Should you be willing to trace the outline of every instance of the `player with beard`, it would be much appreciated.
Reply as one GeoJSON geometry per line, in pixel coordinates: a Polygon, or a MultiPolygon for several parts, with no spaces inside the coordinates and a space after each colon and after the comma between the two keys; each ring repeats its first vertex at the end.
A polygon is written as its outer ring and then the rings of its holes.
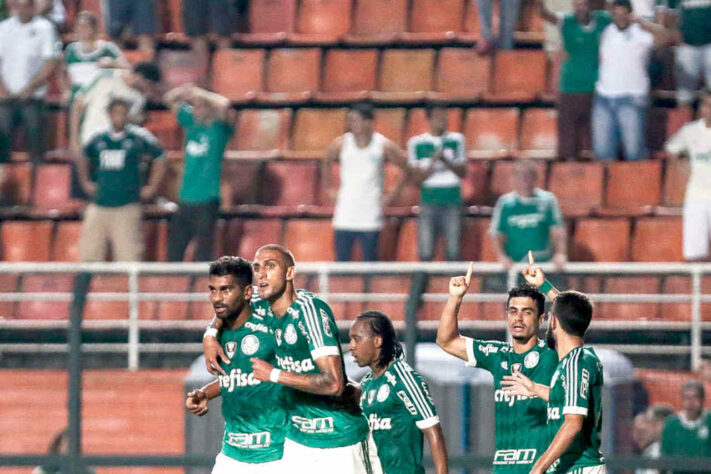
{"type": "Polygon", "coordinates": [[[231,359],[222,361],[218,380],[187,394],[186,409],[200,417],[208,412],[208,401],[222,395],[222,411],[225,422],[225,430],[221,452],[217,457],[212,474],[225,474],[236,472],[247,474],[275,474],[284,471],[281,461],[286,431],[287,415],[283,401],[283,390],[280,385],[264,383],[256,378],[252,371],[252,358],[256,357],[275,362],[275,343],[264,318],[253,312],[250,305],[253,275],[250,262],[238,257],[223,257],[210,264],[209,275],[210,300],[223,328],[219,337],[219,343],[222,349],[231,359]]]}
{"type": "MultiPolygon", "coordinates": [[[[337,325],[330,308],[325,302],[307,291],[294,289],[295,261],[291,252],[283,246],[271,244],[257,250],[252,267],[258,290],[258,297],[252,300],[253,311],[267,322],[276,344],[276,364],[257,356],[252,358],[252,370],[256,379],[277,386],[285,386],[285,398],[289,417],[283,462],[288,466],[298,466],[299,471],[311,474],[366,474],[382,472],[375,445],[369,433],[368,424],[357,403],[357,395],[353,386],[347,383],[337,325]]],[[[214,321],[204,336],[206,362],[210,368],[219,365],[216,359],[226,357],[214,336],[220,321],[214,321]]]]}
{"type": "MultiPolygon", "coordinates": [[[[528,473],[547,446],[546,403],[534,397],[513,395],[505,391],[502,382],[507,375],[521,372],[540,384],[549,384],[557,363],[556,353],[547,347],[544,341],[538,338],[539,327],[545,320],[544,306],[545,300],[544,294],[533,286],[521,286],[509,290],[506,310],[508,327],[513,339],[512,343],[477,340],[460,334],[457,319],[462,300],[469,286],[473,268],[471,263],[467,275],[451,278],[449,288],[450,296],[441,316],[436,342],[446,352],[465,361],[467,366],[488,370],[494,377],[495,399],[495,426],[496,448],[492,469],[497,473],[528,473]]],[[[549,282],[542,290],[554,298],[555,290],[549,282]]],[[[529,282],[530,275],[525,272],[524,275],[529,282]]]]}

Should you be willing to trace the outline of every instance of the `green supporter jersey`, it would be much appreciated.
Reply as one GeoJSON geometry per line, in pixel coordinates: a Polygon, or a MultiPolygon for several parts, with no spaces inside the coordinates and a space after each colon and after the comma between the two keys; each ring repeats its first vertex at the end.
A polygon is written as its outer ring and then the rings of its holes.
{"type": "Polygon", "coordinates": [[[677,10],[679,15],[679,30],[681,31],[684,43],[694,46],[701,46],[711,44],[711,0],[663,0],[659,3],[661,7],[673,10],[677,10]]]}
{"type": "Polygon", "coordinates": [[[242,462],[261,463],[281,459],[286,432],[287,413],[283,400],[283,386],[258,380],[253,377],[251,358],[256,357],[271,363],[275,363],[275,344],[273,335],[264,318],[253,313],[243,326],[235,329],[222,331],[220,335],[220,344],[230,360],[229,364],[222,362],[221,366],[227,374],[218,376],[222,401],[222,412],[225,423],[222,451],[225,455],[242,462]]]}
{"type": "Polygon", "coordinates": [[[553,249],[550,237],[550,228],[563,226],[562,215],[557,200],[552,193],[536,188],[532,197],[523,197],[514,192],[502,195],[497,201],[493,212],[490,229],[490,234],[501,234],[505,236],[504,248],[507,255],[515,262],[522,262],[527,257],[528,251],[532,250],[537,262],[549,261],[553,255],[553,249]]]}
{"type": "Polygon", "coordinates": [[[530,350],[520,354],[515,352],[512,345],[497,341],[485,341],[466,338],[467,366],[479,368],[489,371],[494,378],[496,452],[494,458],[494,471],[504,473],[528,473],[535,462],[549,445],[546,417],[547,403],[535,397],[512,396],[505,392],[501,384],[503,377],[519,371],[537,383],[548,385],[557,365],[557,353],[546,346],[545,342],[541,340],[530,350]]]}
{"type": "MultiPolygon", "coordinates": [[[[411,138],[408,142],[408,161],[412,166],[424,168],[428,168],[434,155],[441,150],[445,158],[449,161],[456,164],[466,164],[466,154],[464,136],[460,133],[446,132],[440,136],[434,136],[429,133],[422,134],[411,138]]],[[[433,173],[420,186],[420,200],[422,204],[441,206],[461,206],[461,179],[446,165],[441,160],[434,164],[433,173]]]]}
{"type": "Polygon", "coordinates": [[[587,25],[580,25],[573,13],[559,16],[558,25],[560,29],[563,47],[566,53],[565,57],[561,64],[559,90],[565,93],[593,93],[598,76],[599,60],[599,45],[602,32],[612,21],[610,13],[603,11],[591,11],[591,22],[587,25]]]}
{"type": "Polygon", "coordinates": [[[425,474],[422,464],[423,450],[423,435],[421,430],[437,425],[440,421],[427,385],[420,375],[403,360],[395,360],[387,370],[378,377],[374,377],[372,372],[368,373],[361,382],[362,392],[360,403],[364,414],[367,418],[377,449],[384,474],[425,474]]]}
{"type": "MultiPolygon", "coordinates": [[[[681,413],[677,415],[668,417],[665,422],[662,434],[661,452],[662,456],[688,456],[711,457],[711,413],[705,412],[695,421],[690,421],[681,413]]],[[[692,471],[674,470],[672,474],[691,474],[692,471]]]]}
{"type": "Polygon", "coordinates": [[[219,199],[220,193],[220,180],[223,155],[233,131],[232,127],[224,120],[216,120],[206,124],[195,121],[192,106],[183,105],[178,109],[177,118],[179,125],[185,129],[185,167],[180,195],[181,201],[188,203],[201,203],[219,199]]]}
{"type": "Polygon", "coordinates": [[[550,388],[548,408],[548,417],[549,439],[552,441],[564,422],[564,416],[568,414],[581,415],[585,417],[582,428],[564,454],[548,469],[547,473],[571,473],[582,468],[602,465],[606,462],[600,451],[602,423],[602,404],[603,370],[601,362],[594,350],[589,347],[581,346],[574,349],[561,359],[554,373],[550,388]]]}
{"type": "Polygon", "coordinates": [[[69,44],[64,51],[64,60],[69,78],[71,83],[71,88],[72,98],[78,92],[80,88],[91,83],[99,71],[98,62],[103,58],[117,59],[123,56],[121,50],[113,43],[109,41],[97,40],[94,51],[85,52],[80,42],[74,42],[69,44]]]}
{"type": "MultiPolygon", "coordinates": [[[[321,372],[315,360],[323,356],[338,356],[343,359],[337,326],[330,307],[322,300],[303,290],[298,290],[296,299],[282,317],[275,317],[267,301],[259,300],[254,303],[254,308],[257,314],[267,318],[275,337],[277,366],[283,370],[300,374],[315,374],[321,372]]],[[[354,445],[365,439],[368,433],[368,424],[360,409],[347,410],[339,404],[337,398],[332,396],[318,395],[286,387],[285,393],[289,414],[288,438],[305,446],[317,448],[332,448],[354,445]]],[[[341,369],[345,375],[345,367],[341,361],[341,369]]]]}
{"type": "Polygon", "coordinates": [[[163,156],[163,150],[155,137],[146,129],[132,125],[127,125],[123,131],[118,133],[108,130],[97,132],[84,148],[84,154],[90,161],[90,168],[94,170],[97,189],[95,204],[106,207],[119,207],[140,201],[141,175],[143,160],[150,160],[163,156]]]}

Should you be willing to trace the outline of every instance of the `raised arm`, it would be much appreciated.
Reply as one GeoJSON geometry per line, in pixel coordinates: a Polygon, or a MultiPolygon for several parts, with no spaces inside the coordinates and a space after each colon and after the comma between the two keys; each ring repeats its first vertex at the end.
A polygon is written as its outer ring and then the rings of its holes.
{"type": "Polygon", "coordinates": [[[435,468],[436,474],[448,474],[448,456],[445,439],[440,422],[434,426],[427,428],[422,431],[430,447],[435,468]]]}
{"type": "Polygon", "coordinates": [[[163,96],[163,103],[174,113],[176,113],[180,103],[188,101],[192,98],[192,91],[194,86],[190,85],[182,85],[169,90],[163,96]]]}
{"type": "Polygon", "coordinates": [[[632,21],[638,23],[642,29],[652,34],[654,38],[654,42],[656,46],[669,46],[675,44],[678,38],[674,31],[664,27],[663,25],[656,23],[634,16],[632,21]]]}
{"type": "Polygon", "coordinates": [[[456,357],[466,361],[467,357],[465,340],[459,332],[458,323],[458,313],[464,296],[469,286],[473,269],[473,263],[470,263],[466,276],[455,277],[450,280],[449,289],[450,296],[441,315],[440,322],[437,333],[436,342],[444,351],[456,357]]]}
{"type": "Polygon", "coordinates": [[[585,417],[583,415],[571,414],[566,414],[564,417],[564,423],[558,431],[551,444],[548,448],[538,460],[531,471],[531,474],[542,474],[558,459],[563,455],[572,443],[579,432],[581,431],[585,417]]]}
{"type": "Polygon", "coordinates": [[[251,358],[255,378],[262,381],[269,381],[307,392],[322,395],[340,396],[344,390],[346,381],[342,368],[342,358],[337,355],[322,356],[315,360],[320,372],[311,374],[299,374],[275,368],[272,364],[257,358],[251,358]]]}
{"type": "Polygon", "coordinates": [[[548,282],[541,268],[535,265],[534,257],[530,250],[528,254],[529,265],[524,269],[523,274],[524,277],[529,284],[538,288],[545,294],[551,302],[555,299],[559,292],[550,282],[548,282]]]}
{"type": "Polygon", "coordinates": [[[536,8],[540,16],[547,22],[553,24],[558,24],[558,18],[555,13],[547,9],[545,5],[543,0],[536,0],[535,5],[536,3],[536,8]]]}

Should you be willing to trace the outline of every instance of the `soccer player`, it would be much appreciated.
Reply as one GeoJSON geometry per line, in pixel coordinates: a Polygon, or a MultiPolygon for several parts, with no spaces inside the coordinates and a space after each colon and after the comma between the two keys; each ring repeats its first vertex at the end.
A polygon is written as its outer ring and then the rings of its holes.
{"type": "Polygon", "coordinates": [[[387,474],[401,473],[425,474],[422,464],[423,433],[430,446],[437,474],[448,473],[446,444],[438,416],[426,382],[402,359],[403,351],[391,322],[383,313],[376,311],[367,311],[359,315],[349,331],[349,348],[357,364],[361,367],[368,366],[372,370],[361,380],[361,392],[360,405],[368,420],[377,448],[383,471],[387,474]]]}
{"type": "MultiPolygon", "coordinates": [[[[521,372],[542,384],[549,384],[557,362],[555,351],[549,349],[537,335],[540,326],[545,319],[544,308],[545,298],[542,292],[533,287],[524,286],[511,289],[506,306],[508,327],[513,339],[512,344],[496,341],[484,341],[462,336],[459,332],[457,317],[463,297],[468,288],[473,268],[471,263],[467,275],[451,278],[449,288],[450,297],[442,313],[436,342],[443,350],[465,361],[467,366],[480,368],[491,372],[494,377],[495,399],[495,420],[496,450],[493,463],[495,473],[528,473],[534,462],[546,447],[546,404],[542,400],[525,396],[513,396],[503,390],[502,381],[506,375],[521,372]]],[[[554,292],[551,286],[543,289],[553,296],[554,292]]]]}
{"type": "Polygon", "coordinates": [[[275,361],[275,343],[264,318],[253,312],[250,305],[253,275],[250,262],[238,257],[223,257],[210,264],[209,275],[210,300],[217,316],[223,324],[219,342],[225,353],[230,356],[230,361],[220,363],[225,374],[219,376],[218,380],[187,394],[186,409],[199,416],[207,413],[209,400],[222,395],[222,411],[225,422],[225,430],[221,452],[217,456],[212,474],[228,474],[234,472],[249,474],[269,474],[283,472],[281,461],[286,430],[287,414],[283,404],[283,391],[281,386],[257,380],[252,372],[251,358],[256,357],[271,361],[275,361]]]}
{"type": "MultiPolygon", "coordinates": [[[[289,466],[298,466],[300,472],[312,474],[367,474],[381,472],[376,449],[369,432],[367,421],[358,407],[355,388],[347,383],[337,327],[331,309],[325,302],[308,292],[294,289],[295,261],[291,252],[282,246],[271,244],[258,248],[252,265],[258,291],[258,300],[253,299],[253,310],[267,321],[276,343],[276,365],[255,355],[252,359],[253,376],[258,380],[286,386],[285,395],[289,418],[284,453],[284,463],[289,466]]],[[[217,355],[226,356],[213,336],[215,323],[203,338],[207,365],[216,367],[217,355]]]]}

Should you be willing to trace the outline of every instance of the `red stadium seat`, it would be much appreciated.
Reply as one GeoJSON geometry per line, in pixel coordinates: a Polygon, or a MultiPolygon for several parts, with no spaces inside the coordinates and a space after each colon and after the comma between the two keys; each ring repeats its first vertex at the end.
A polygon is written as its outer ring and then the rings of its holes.
{"type": "MultiPolygon", "coordinates": [[[[662,319],[666,321],[691,321],[691,300],[687,303],[661,303],[662,319]]],[[[663,285],[662,294],[668,295],[675,294],[681,294],[692,295],[692,287],[691,278],[687,276],[670,275],[665,277],[663,285]]],[[[711,304],[707,303],[701,303],[701,315],[703,321],[711,321],[711,304]]],[[[707,294],[711,293],[711,278],[705,275],[701,280],[701,290],[702,294],[707,294]]]]}
{"type": "Polygon", "coordinates": [[[289,40],[293,43],[304,43],[309,44],[318,43],[325,44],[337,42],[342,36],[349,32],[350,28],[351,0],[301,0],[297,21],[297,34],[290,35],[289,40]]]}
{"type": "Polygon", "coordinates": [[[264,173],[260,183],[260,203],[269,205],[290,206],[308,205],[315,203],[316,183],[319,169],[315,163],[307,162],[270,162],[265,165],[264,173]]]}
{"type": "Polygon", "coordinates": [[[167,220],[147,220],[143,219],[142,228],[144,244],[144,252],[143,259],[146,261],[166,261],[167,257],[167,220]]]}
{"type": "Polygon", "coordinates": [[[313,92],[317,91],[319,87],[320,64],[321,58],[321,50],[316,48],[300,49],[292,48],[272,49],[267,60],[267,71],[265,92],[257,92],[257,101],[276,104],[283,103],[304,102],[310,98],[313,92]]]}
{"type": "Polygon", "coordinates": [[[250,260],[254,257],[256,250],[262,246],[271,243],[281,244],[283,242],[282,237],[282,221],[279,219],[233,219],[228,222],[225,240],[225,252],[230,255],[237,255],[250,260]]]}
{"type": "MultiPolygon", "coordinates": [[[[337,275],[329,275],[329,293],[364,293],[364,284],[363,277],[359,276],[345,275],[341,276],[337,275]]],[[[329,297],[327,300],[337,321],[354,320],[359,314],[365,310],[367,305],[362,302],[348,301],[335,301],[334,297],[329,297]]]]}
{"type": "MultiPolygon", "coordinates": [[[[397,251],[399,228],[399,219],[394,217],[386,218],[383,228],[380,233],[378,248],[378,259],[381,261],[394,261],[396,257],[397,251]]],[[[362,255],[359,254],[360,250],[357,246],[355,254],[362,260],[362,255]]]]}
{"type": "Polygon", "coordinates": [[[450,41],[456,37],[456,32],[463,29],[464,3],[460,0],[420,0],[412,3],[409,32],[403,35],[403,40],[417,42],[450,41]]]}
{"type": "Polygon", "coordinates": [[[680,207],[683,205],[686,188],[689,178],[690,170],[689,163],[685,161],[670,160],[665,163],[664,183],[662,199],[663,206],[680,207]]]}
{"type": "Polygon", "coordinates": [[[632,213],[645,206],[656,205],[660,204],[662,183],[661,178],[661,161],[641,161],[639,162],[614,162],[608,164],[607,190],[605,202],[607,207],[628,210],[632,213]]]}
{"type": "MultiPolygon", "coordinates": [[[[423,302],[418,313],[418,320],[429,321],[438,321],[446,304],[446,300],[438,302],[423,302]]],[[[450,276],[440,276],[430,275],[427,293],[444,295],[448,295],[449,282],[450,276]]],[[[459,320],[480,320],[484,315],[480,315],[480,303],[464,302],[460,305],[459,320]]],[[[470,280],[469,293],[476,293],[481,291],[481,278],[474,277],[470,280]]],[[[498,313],[497,318],[502,317],[498,313]]]]}
{"type": "Polygon", "coordinates": [[[461,183],[462,199],[465,204],[484,204],[489,193],[488,189],[489,177],[489,165],[485,162],[468,162],[466,174],[461,183]]]}
{"type": "MultiPolygon", "coordinates": [[[[670,404],[677,410],[682,409],[682,384],[690,380],[699,380],[701,375],[697,372],[690,372],[675,370],[671,370],[667,366],[662,369],[635,369],[635,374],[641,382],[649,395],[649,404],[663,403],[670,404]]],[[[711,382],[701,380],[705,387],[705,394],[711,392],[711,382]]]]}
{"type": "Polygon", "coordinates": [[[208,71],[208,59],[192,51],[187,51],[164,49],[159,52],[158,62],[162,72],[162,81],[166,88],[171,88],[183,85],[187,83],[193,83],[205,85],[208,71]]]}
{"type": "Polygon", "coordinates": [[[403,137],[406,111],[404,108],[383,108],[375,110],[374,130],[383,135],[399,146],[403,147],[407,144],[403,137]]]}
{"type": "Polygon", "coordinates": [[[529,109],[524,112],[522,120],[519,157],[526,158],[554,158],[557,154],[557,144],[558,140],[557,129],[557,111],[554,109],[529,109]]]}
{"type": "Polygon", "coordinates": [[[398,35],[407,30],[408,0],[355,0],[355,9],[351,34],[346,37],[347,42],[359,44],[374,44],[394,41],[398,35]]]}
{"type": "MultiPolygon", "coordinates": [[[[40,293],[44,294],[51,293],[71,293],[73,286],[73,276],[66,274],[31,274],[23,276],[22,287],[22,293],[40,293]]],[[[66,301],[23,301],[19,303],[18,318],[23,319],[67,319],[69,315],[70,300],[66,301]]]]}
{"type": "MultiPolygon", "coordinates": [[[[18,276],[13,274],[0,274],[0,294],[2,294],[20,291],[18,276]]],[[[2,301],[0,304],[0,320],[6,320],[15,318],[16,314],[16,310],[15,310],[17,303],[9,301],[2,301]]]]}
{"type": "Polygon", "coordinates": [[[33,199],[34,208],[45,210],[53,209],[62,210],[76,209],[80,204],[70,197],[71,179],[71,170],[69,165],[42,165],[37,168],[37,173],[33,199]]]}
{"type": "Polygon", "coordinates": [[[28,163],[12,163],[3,165],[0,169],[0,199],[3,205],[24,205],[29,204],[31,192],[31,176],[32,166],[28,163]]]}
{"type": "MultiPolygon", "coordinates": [[[[429,122],[424,108],[412,108],[409,112],[405,138],[408,140],[413,137],[430,131],[429,122]]],[[[462,109],[456,108],[447,108],[448,125],[447,130],[454,132],[460,132],[462,128],[462,109]]]]}
{"type": "Polygon", "coordinates": [[[582,216],[587,215],[593,210],[601,206],[603,185],[604,171],[602,164],[598,163],[557,162],[552,164],[548,189],[557,197],[563,213],[568,216],[582,216]]]}
{"type": "MultiPolygon", "coordinates": [[[[596,306],[596,311],[595,316],[603,320],[655,320],[659,319],[660,313],[660,305],[657,303],[601,303],[596,306]]],[[[604,294],[659,294],[661,289],[659,279],[655,277],[614,277],[606,279],[604,286],[604,294]]]]}
{"type": "Polygon", "coordinates": [[[456,101],[475,101],[488,91],[491,71],[491,59],[477,54],[473,49],[451,48],[444,48],[440,51],[437,63],[435,91],[428,96],[433,100],[456,101]]]}
{"type": "Polygon", "coordinates": [[[397,295],[402,301],[372,302],[366,303],[367,309],[380,311],[387,315],[392,321],[404,321],[406,300],[410,290],[411,282],[411,278],[407,276],[378,275],[371,278],[366,284],[366,294],[373,295],[397,295]]]}
{"type": "Polygon", "coordinates": [[[486,218],[464,218],[463,223],[461,245],[461,255],[463,260],[474,261],[478,261],[495,262],[497,259],[492,246],[491,239],[489,235],[490,219],[486,218]]]}
{"type": "Polygon", "coordinates": [[[273,44],[281,42],[285,40],[288,33],[295,31],[297,2],[296,0],[262,0],[255,2],[249,2],[249,19],[250,33],[237,35],[240,41],[251,43],[266,44],[273,44]]]}
{"type": "Polygon", "coordinates": [[[682,218],[670,217],[639,218],[635,226],[632,244],[632,260],[640,262],[678,262],[683,261],[682,250],[682,218]]]}
{"type": "Polygon", "coordinates": [[[122,301],[118,300],[112,301],[95,301],[91,300],[91,293],[123,293],[127,296],[128,288],[128,277],[121,275],[113,275],[97,274],[92,277],[89,293],[89,298],[86,303],[83,315],[83,319],[102,319],[106,320],[127,319],[129,315],[129,309],[127,300],[122,301]]]}
{"type": "Polygon", "coordinates": [[[148,121],[145,126],[156,138],[165,150],[178,150],[182,151],[183,147],[183,133],[182,128],[178,125],[176,115],[170,111],[151,111],[148,116],[148,121]]]}
{"type": "MultiPolygon", "coordinates": [[[[141,319],[160,320],[183,320],[187,319],[189,302],[185,301],[143,301],[140,306],[139,316],[141,319]]],[[[190,277],[184,276],[163,275],[157,276],[142,276],[139,280],[139,291],[145,293],[153,293],[168,294],[175,293],[184,294],[189,292],[190,277]]],[[[208,300],[207,288],[195,290],[204,292],[206,301],[208,300]]]]}
{"type": "Polygon", "coordinates": [[[330,219],[291,219],[286,223],[285,234],[285,244],[293,253],[297,261],[331,261],[335,260],[334,239],[332,224],[330,219]]]}
{"type": "Polygon", "coordinates": [[[495,108],[467,109],[464,131],[469,158],[497,158],[511,156],[518,145],[518,126],[519,112],[518,108],[495,108]]]}
{"type": "Polygon", "coordinates": [[[337,49],[331,49],[326,54],[321,91],[314,96],[320,101],[328,103],[341,102],[350,102],[367,98],[370,92],[376,88],[376,72],[378,60],[378,52],[374,49],[349,49],[345,50],[337,49]]]}
{"type": "Polygon", "coordinates": [[[622,262],[629,261],[630,253],[629,249],[630,239],[630,221],[626,218],[610,218],[608,219],[581,219],[577,221],[570,257],[573,261],[589,261],[622,262]]]}
{"type": "Polygon", "coordinates": [[[397,260],[400,261],[412,262],[419,261],[417,243],[417,220],[412,218],[405,220],[400,227],[397,250],[397,260]]]}
{"type": "Polygon", "coordinates": [[[0,227],[0,237],[2,248],[2,260],[11,262],[32,261],[47,261],[50,257],[50,251],[51,237],[53,225],[52,221],[3,221],[0,227]]]}
{"type": "Polygon", "coordinates": [[[212,59],[212,80],[213,90],[235,102],[248,102],[254,99],[259,91],[263,91],[263,74],[264,50],[260,49],[220,49],[215,52],[212,59]]]}
{"type": "Polygon", "coordinates": [[[432,90],[435,51],[431,49],[407,50],[391,49],[383,52],[380,69],[380,74],[378,84],[378,91],[373,92],[373,98],[379,101],[407,103],[421,101],[425,96],[426,92],[432,90]]]}
{"type": "MultiPolygon", "coordinates": [[[[513,191],[513,172],[515,162],[509,161],[500,161],[494,163],[494,167],[490,184],[490,189],[491,193],[495,199],[504,194],[513,191]]],[[[536,187],[545,188],[546,166],[546,162],[534,162],[537,170],[537,176],[536,187]]]]}
{"type": "Polygon", "coordinates": [[[497,53],[494,59],[494,75],[492,85],[492,91],[488,98],[495,101],[533,101],[545,91],[546,83],[546,56],[542,50],[502,50],[497,53]],[[525,74],[520,73],[525,70],[525,74]]]}
{"type": "Polygon", "coordinates": [[[262,163],[249,160],[251,161],[226,161],[224,164],[221,179],[221,191],[223,194],[223,202],[229,205],[258,203],[257,197],[258,185],[261,175],[262,163]]]}
{"type": "Polygon", "coordinates": [[[346,109],[318,109],[302,108],[297,110],[292,135],[292,149],[285,155],[289,158],[323,158],[326,150],[333,140],[344,133],[346,109]]]}
{"type": "Polygon", "coordinates": [[[253,157],[272,157],[277,156],[288,148],[289,136],[292,114],[291,109],[245,109],[240,112],[238,125],[236,129],[236,137],[230,144],[230,150],[235,149],[241,152],[238,156],[253,157]]]}
{"type": "Polygon", "coordinates": [[[679,108],[669,109],[667,115],[667,123],[666,134],[667,138],[671,138],[683,125],[691,121],[694,118],[691,116],[690,109],[681,107],[679,108]]]}
{"type": "Polygon", "coordinates": [[[57,225],[57,229],[53,241],[51,255],[53,261],[72,262],[77,262],[81,261],[78,248],[82,225],[82,221],[60,221],[57,225]]]}
{"type": "MultiPolygon", "coordinates": [[[[418,204],[420,197],[420,191],[419,186],[414,183],[410,180],[407,180],[402,187],[398,194],[390,204],[390,208],[400,208],[404,207],[409,208],[418,204]]],[[[384,185],[384,192],[387,194],[394,192],[397,186],[402,180],[403,173],[401,169],[390,163],[386,163],[385,168],[384,185]]]]}

